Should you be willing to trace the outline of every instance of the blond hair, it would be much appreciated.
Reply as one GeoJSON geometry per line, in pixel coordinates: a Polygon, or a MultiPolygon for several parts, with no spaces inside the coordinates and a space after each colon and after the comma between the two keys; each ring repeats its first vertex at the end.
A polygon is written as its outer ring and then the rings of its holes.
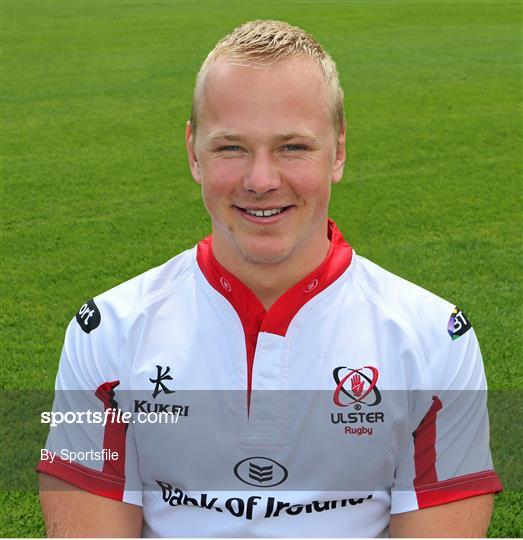
{"type": "Polygon", "coordinates": [[[323,73],[327,85],[334,126],[338,135],[345,126],[344,97],[335,63],[322,46],[304,30],[281,21],[271,20],[256,20],[243,24],[221,39],[203,62],[196,79],[190,122],[194,135],[196,132],[200,101],[205,77],[211,65],[220,57],[225,57],[236,63],[249,66],[262,68],[286,59],[301,56],[308,56],[319,65],[323,73]]]}

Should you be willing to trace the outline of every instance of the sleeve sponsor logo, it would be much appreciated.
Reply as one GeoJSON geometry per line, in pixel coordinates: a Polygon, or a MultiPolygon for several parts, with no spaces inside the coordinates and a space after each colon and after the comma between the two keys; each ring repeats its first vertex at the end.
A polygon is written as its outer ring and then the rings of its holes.
{"type": "Polygon", "coordinates": [[[448,333],[452,340],[456,340],[457,339],[468,331],[472,326],[470,322],[462,311],[457,307],[455,307],[451,314],[448,322],[447,329],[448,333]]]}
{"type": "Polygon", "coordinates": [[[101,321],[101,316],[100,312],[93,299],[91,299],[84,303],[76,315],[76,320],[80,327],[84,332],[88,334],[99,326],[101,321]]]}

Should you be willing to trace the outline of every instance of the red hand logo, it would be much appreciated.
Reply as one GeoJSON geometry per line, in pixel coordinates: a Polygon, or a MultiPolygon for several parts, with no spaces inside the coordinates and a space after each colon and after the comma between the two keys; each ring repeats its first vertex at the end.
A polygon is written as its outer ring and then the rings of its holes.
{"type": "Polygon", "coordinates": [[[351,384],[352,392],[355,397],[359,397],[362,393],[364,384],[361,379],[360,375],[356,373],[351,379],[351,384]]]}

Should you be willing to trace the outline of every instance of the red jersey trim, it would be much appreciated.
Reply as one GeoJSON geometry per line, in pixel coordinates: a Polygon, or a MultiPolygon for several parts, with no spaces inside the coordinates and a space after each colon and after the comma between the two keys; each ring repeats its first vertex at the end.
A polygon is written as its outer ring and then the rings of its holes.
{"type": "Polygon", "coordinates": [[[414,460],[415,470],[414,487],[417,491],[417,487],[437,482],[436,459],[436,451],[435,447],[436,437],[436,419],[438,411],[442,409],[442,404],[440,400],[437,396],[433,396],[433,402],[429,410],[414,433],[414,460]]]}
{"type": "Polygon", "coordinates": [[[442,402],[437,396],[433,396],[433,402],[429,410],[414,433],[414,455],[415,477],[413,482],[419,509],[448,503],[484,494],[501,492],[503,488],[498,476],[493,470],[488,470],[456,477],[445,480],[438,480],[436,468],[436,420],[438,412],[442,409],[442,402]]]}
{"type": "MultiPolygon", "coordinates": [[[[123,497],[125,481],[125,456],[127,423],[108,418],[104,431],[103,446],[109,453],[117,452],[118,458],[114,460],[105,460],[101,472],[75,462],[71,462],[56,456],[52,463],[40,459],[36,469],[39,472],[44,472],[92,493],[121,501],[123,497]]],[[[95,393],[96,397],[104,403],[104,410],[111,409],[118,409],[118,404],[115,399],[114,389],[119,385],[119,381],[113,381],[104,383],[98,387],[95,393]]]]}
{"type": "Polygon", "coordinates": [[[56,456],[52,462],[40,460],[35,470],[48,474],[73,485],[83,490],[102,496],[117,500],[122,502],[124,490],[125,479],[88,468],[78,463],[68,461],[56,456]]]}
{"type": "MultiPolygon", "coordinates": [[[[125,479],[125,459],[127,423],[110,419],[106,424],[104,432],[103,448],[111,452],[117,452],[118,459],[104,461],[103,469],[103,473],[115,475],[125,479]]],[[[118,403],[115,400],[115,394],[114,389],[119,385],[120,381],[114,381],[110,382],[106,382],[99,386],[95,394],[104,404],[104,410],[111,409],[119,409],[118,403]]]]}
{"type": "Polygon", "coordinates": [[[504,489],[496,473],[492,470],[487,470],[476,473],[460,476],[454,478],[425,485],[416,487],[416,493],[419,509],[448,503],[484,494],[497,493],[504,489]]]}
{"type": "Polygon", "coordinates": [[[261,302],[251,290],[217,261],[212,252],[212,236],[208,236],[198,243],[196,259],[201,271],[211,286],[228,300],[238,315],[244,329],[247,358],[247,389],[249,406],[252,383],[252,372],[258,334],[262,332],[285,336],[293,318],[306,303],[328,287],[341,276],[350,265],[354,251],[345,240],[334,222],[329,219],[327,233],[330,240],[330,246],[327,256],[320,266],[288,290],[266,311],[261,302]]]}

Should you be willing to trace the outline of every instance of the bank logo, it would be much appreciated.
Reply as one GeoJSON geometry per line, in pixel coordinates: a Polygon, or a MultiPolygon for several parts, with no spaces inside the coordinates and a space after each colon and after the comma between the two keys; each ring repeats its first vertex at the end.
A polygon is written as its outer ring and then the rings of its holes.
{"type": "Polygon", "coordinates": [[[381,401],[381,394],[376,385],[379,374],[377,368],[370,366],[366,366],[356,369],[344,366],[339,366],[333,370],[333,377],[337,385],[333,395],[334,404],[340,407],[346,407],[353,405],[356,410],[360,409],[362,403],[368,406],[377,406],[381,401]]]}
{"type": "Polygon", "coordinates": [[[254,517],[258,521],[260,517],[272,519],[285,515],[291,517],[306,514],[312,514],[342,508],[348,508],[365,503],[373,498],[373,493],[365,497],[357,498],[329,500],[314,500],[307,503],[296,504],[292,502],[278,499],[270,496],[264,497],[257,495],[243,498],[239,497],[222,498],[219,494],[215,497],[216,491],[211,494],[200,492],[192,497],[170,482],[155,480],[161,489],[163,502],[171,507],[183,506],[196,507],[207,510],[213,510],[219,513],[251,521],[254,517]]]}
{"type": "Polygon", "coordinates": [[[84,332],[88,334],[99,326],[101,321],[101,317],[100,312],[93,299],[91,299],[84,303],[76,315],[76,320],[80,327],[84,332]]]}
{"type": "Polygon", "coordinates": [[[472,327],[470,322],[462,311],[457,307],[455,307],[450,316],[447,327],[447,330],[452,340],[456,340],[457,339],[468,331],[472,327]]]}
{"type": "Polygon", "coordinates": [[[236,464],[234,468],[234,473],[237,478],[244,483],[256,487],[261,487],[265,488],[272,487],[282,484],[288,477],[288,472],[286,468],[277,462],[269,458],[258,456],[244,459],[236,464]]]}
{"type": "Polygon", "coordinates": [[[171,375],[169,375],[170,367],[166,367],[162,373],[162,367],[156,364],[157,372],[157,378],[155,379],[149,378],[150,382],[154,383],[155,387],[152,394],[153,399],[157,397],[162,391],[166,394],[170,394],[176,392],[168,388],[163,382],[165,380],[171,380],[173,379],[171,375]]]}
{"type": "Polygon", "coordinates": [[[270,481],[273,479],[273,475],[274,465],[272,464],[265,466],[260,466],[253,462],[249,462],[249,469],[248,467],[249,478],[254,480],[261,484],[262,483],[270,481]]]}

